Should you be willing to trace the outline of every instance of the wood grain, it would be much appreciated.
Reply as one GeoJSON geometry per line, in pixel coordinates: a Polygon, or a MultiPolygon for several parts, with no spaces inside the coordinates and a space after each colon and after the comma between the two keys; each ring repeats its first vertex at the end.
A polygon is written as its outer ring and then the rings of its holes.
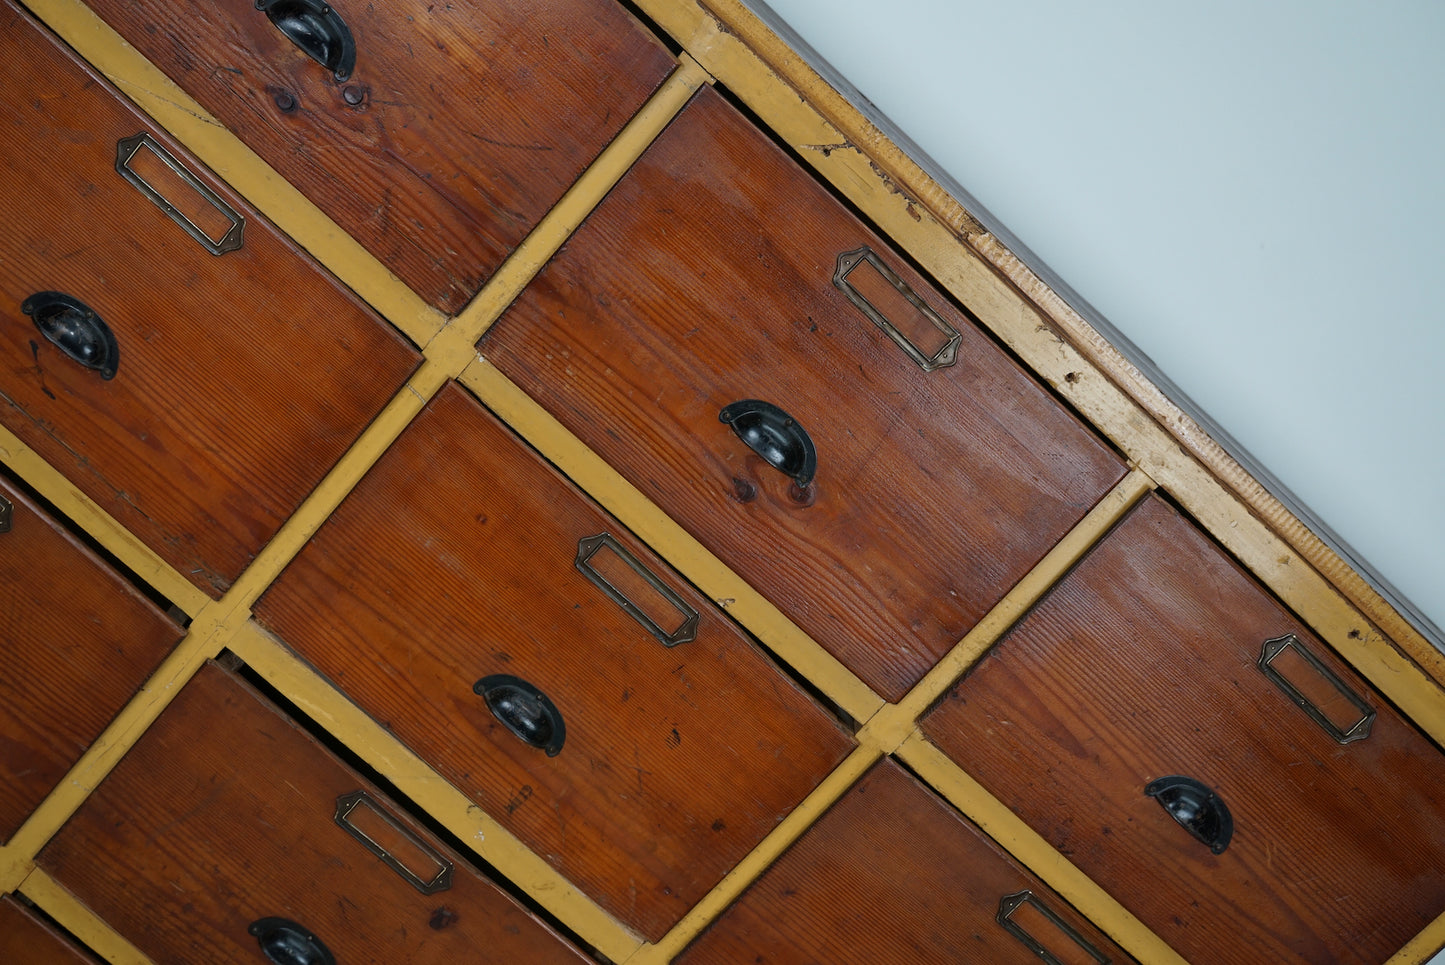
{"type": "Polygon", "coordinates": [[[880,694],[895,701],[1124,474],[1122,463],[982,334],[970,320],[712,91],[702,91],[481,343],[485,356],[880,694]],[[832,285],[837,255],[866,245],[963,335],[958,364],[926,374],[832,285]],[[752,454],[717,417],[725,404],[757,397],[781,406],[809,432],[819,451],[818,481],[804,500],[789,492],[792,483],[752,454]]]}
{"type": "MultiPolygon", "coordinates": [[[[1111,962],[1133,961],[969,823],[887,758],[869,773],[675,961],[680,965],[734,965],[743,961],[771,965],[913,965],[985,962],[1001,965],[1035,965],[1041,958],[995,921],[1002,897],[1027,889],[1111,962]]],[[[1097,963],[1097,959],[1064,936],[1028,905],[1013,917],[1062,963],[1097,963]]]]}
{"type": "Polygon", "coordinates": [[[100,80],[8,3],[0,9],[8,55],[0,66],[0,125],[9,133],[0,163],[7,182],[31,188],[0,193],[0,216],[8,226],[0,250],[0,420],[195,585],[216,596],[228,586],[415,367],[419,356],[348,292],[317,270],[273,229],[158,133],[156,138],[247,218],[244,248],[218,257],[211,255],[114,170],[117,140],[151,128],[100,80]],[[64,291],[92,307],[114,332],[120,347],[120,370],[111,382],[65,357],[20,310],[25,297],[44,290],[64,291]]]}
{"type": "Polygon", "coordinates": [[[342,83],[291,44],[249,0],[102,0],[91,5],[112,26],[422,297],[448,314],[459,311],[504,258],[650,95],[675,64],[668,52],[612,0],[485,0],[462,3],[407,2],[380,4],[341,1],[335,4],[357,42],[356,72],[342,83]],[[290,97],[295,106],[283,111],[276,100],[290,97]]]}
{"type": "Polygon", "coordinates": [[[10,965],[87,965],[96,961],[11,896],[0,897],[0,960],[10,965]]]}
{"type": "Polygon", "coordinates": [[[842,759],[852,742],[713,606],[507,432],[464,392],[452,385],[436,397],[257,605],[255,615],[444,776],[611,913],[652,940],[658,939],[842,759]],[[580,538],[610,532],[701,615],[697,640],[668,649],[581,574],[574,565],[580,538]],[[567,737],[561,754],[550,758],[506,731],[472,689],[478,679],[496,673],[513,674],[539,687],[563,714],[567,737]]]}
{"type": "Polygon", "coordinates": [[[0,841],[6,841],[79,758],[182,636],[182,630],[129,584],[1,477],[0,494],[13,505],[11,530],[0,535],[0,643],[5,658],[0,663],[0,841]]]}
{"type": "Polygon", "coordinates": [[[207,961],[253,965],[261,956],[248,925],[262,917],[279,916],[298,922],[320,938],[340,962],[443,962],[462,961],[576,963],[589,961],[397,811],[392,804],[244,686],[213,664],[205,666],[38,858],[38,864],[156,962],[207,961]],[[452,888],[424,896],[334,821],[338,796],[363,789],[432,849],[455,865],[452,888]]]}
{"type": "Polygon", "coordinates": [[[1148,498],[987,656],[924,723],[924,732],[974,777],[1187,958],[1212,962],[1382,962],[1445,909],[1445,756],[1162,499],[1148,498]],[[1369,739],[1340,746],[1255,666],[1264,641],[1291,632],[1378,712],[1369,739]],[[1179,828],[1143,790],[1150,781],[1173,773],[1194,777],[1218,792],[1234,816],[1234,841],[1218,857],[1179,828]]]}

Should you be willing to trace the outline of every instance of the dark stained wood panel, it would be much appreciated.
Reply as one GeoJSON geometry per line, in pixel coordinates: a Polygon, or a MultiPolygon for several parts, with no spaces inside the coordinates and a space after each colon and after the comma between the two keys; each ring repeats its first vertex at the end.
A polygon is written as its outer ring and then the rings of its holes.
{"type": "Polygon", "coordinates": [[[746,962],[774,965],[955,965],[962,962],[1037,965],[1041,958],[997,921],[1001,898],[1027,890],[1089,946],[1085,949],[1030,906],[1010,917],[1062,963],[1109,961],[1119,963],[1133,961],[950,807],[887,758],[875,767],[675,961],[680,965],[734,965],[746,962]]]}
{"type": "Polygon", "coordinates": [[[0,421],[181,573],[212,595],[224,591],[399,387],[419,358],[394,332],[158,132],[155,137],[246,218],[242,249],[213,256],[116,171],[117,141],[152,129],[143,117],[7,1],[0,9],[7,55],[0,64],[0,127],[7,133],[0,154],[0,178],[25,188],[0,192],[0,264],[0,421]],[[62,354],[21,310],[24,300],[43,290],[65,292],[93,309],[115,333],[119,348],[119,371],[108,381],[62,354]]]}
{"type": "Polygon", "coordinates": [[[478,0],[333,3],[356,41],[356,62],[353,76],[342,82],[290,43],[250,0],[99,0],[91,6],[135,46],[421,296],[448,314],[458,310],[659,85],[675,63],[665,49],[612,0],[478,0]]]}
{"type": "MultiPolygon", "coordinates": [[[[933,287],[714,92],[704,89],[656,142],[479,346],[487,358],[861,678],[889,700],[897,700],[1124,474],[1123,464],[933,287]],[[961,334],[957,364],[925,373],[832,283],[839,254],[866,246],[961,334]],[[723,407],[743,399],[762,399],[781,407],[809,433],[819,454],[816,480],[805,492],[750,451],[718,417],[723,407]]],[[[870,264],[849,276],[921,343],[931,328],[870,264]]]]}
{"type": "MultiPolygon", "coordinates": [[[[1152,496],[1138,507],[984,659],[923,723],[926,735],[1187,959],[1213,963],[1381,963],[1445,909],[1445,756],[1168,504],[1152,496]],[[1341,745],[1256,667],[1265,640],[1291,633],[1378,713],[1368,739],[1341,745]],[[1234,839],[1218,856],[1183,830],[1143,790],[1151,781],[1170,775],[1190,776],[1217,792],[1233,815],[1234,839]]],[[[1305,683],[1300,664],[1287,669],[1305,683]]]]}
{"type": "Polygon", "coordinates": [[[116,574],[1,477],[0,496],[13,504],[11,531],[0,534],[0,699],[0,843],[9,839],[33,810],[58,783],[182,636],[182,630],[125,580],[116,574]]]}
{"type": "MultiPolygon", "coordinates": [[[[206,665],[40,855],[37,863],[155,962],[256,963],[265,960],[248,926],[265,917],[289,918],[319,937],[339,962],[408,962],[581,963],[590,961],[396,810],[395,806],[247,688],[213,665],[206,665]],[[335,821],[338,797],[365,790],[374,802],[431,851],[454,865],[451,888],[424,895],[335,821]]],[[[425,866],[408,852],[413,869],[425,866]]]]}
{"type": "Polygon", "coordinates": [[[11,896],[0,897],[0,960],[9,965],[92,965],[96,960],[79,948],[11,896]]]}
{"type": "MultiPolygon", "coordinates": [[[[730,620],[517,440],[461,389],[451,384],[433,400],[259,602],[255,613],[348,695],[612,914],[652,940],[659,938],[831,770],[853,746],[839,726],[765,658],[730,620]],[[576,569],[579,540],[610,533],[700,615],[696,639],[669,649],[576,569]],[[561,711],[566,743],[555,758],[523,743],[498,722],[472,687],[493,673],[516,675],[541,689],[561,711]]],[[[646,609],[662,614],[667,608],[654,599],[646,609]]]]}

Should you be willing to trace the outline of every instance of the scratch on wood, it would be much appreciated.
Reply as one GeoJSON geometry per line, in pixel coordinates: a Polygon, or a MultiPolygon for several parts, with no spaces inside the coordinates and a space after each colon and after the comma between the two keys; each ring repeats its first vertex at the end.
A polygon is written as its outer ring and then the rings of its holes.
{"type": "Polygon", "coordinates": [[[123,78],[111,77],[117,85],[139,93],[143,97],[165,104],[172,108],[218,129],[224,129],[223,125],[210,116],[191,109],[185,105],[157,93],[145,86],[133,83],[123,78]]]}

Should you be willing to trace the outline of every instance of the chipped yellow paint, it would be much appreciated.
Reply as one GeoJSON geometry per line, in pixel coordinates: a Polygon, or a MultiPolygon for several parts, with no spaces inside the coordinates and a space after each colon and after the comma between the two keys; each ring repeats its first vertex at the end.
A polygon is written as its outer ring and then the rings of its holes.
{"type": "Polygon", "coordinates": [[[1445,951],[1445,915],[1441,915],[1390,958],[1384,965],[1426,965],[1435,954],[1445,951]]]}
{"type": "MultiPolygon", "coordinates": [[[[952,197],[737,0],[638,0],[640,7],[837,188],[1130,458],[1271,588],[1328,643],[1437,741],[1445,744],[1445,658],[1380,599],[1361,589],[1360,578],[1336,580],[1356,588],[1355,601],[1365,600],[1397,636],[1392,642],[1361,614],[1343,592],[1265,522],[1293,520],[1262,488],[1228,487],[1220,480],[1232,472],[1248,478],[1208,437],[1135,368],[1108,363],[1107,342],[990,235],[952,197]]],[[[1351,573],[1332,553],[1314,557],[1351,573]]]]}
{"type": "Polygon", "coordinates": [[[231,650],[309,716],[348,747],[501,874],[520,887],[568,927],[615,962],[629,958],[643,942],[620,924],[432,769],[390,733],[319,676],[282,643],[251,622],[231,639],[231,650]]]}
{"type": "Polygon", "coordinates": [[[60,925],[111,965],[152,965],[152,961],[69,892],[42,871],[34,870],[18,890],[60,925]]]}
{"type": "Polygon", "coordinates": [[[0,891],[12,890],[32,872],[36,855],[171,701],[175,695],[206,661],[217,655],[248,613],[228,605],[226,599],[204,607],[191,624],[187,634],[133,698],[81,757],[77,763],[23,823],[0,853],[0,891]]]}
{"type": "Polygon", "coordinates": [[[105,23],[78,0],[23,0],[29,8],[69,45],[259,211],[326,266],[339,279],[417,344],[424,344],[442,325],[446,317],[410,290],[383,265],[105,23]]]}
{"type": "Polygon", "coordinates": [[[642,945],[625,965],[663,965],[679,953],[758,878],[773,862],[851,788],[854,784],[882,755],[874,748],[860,745],[846,758],[786,817],[676,925],[658,943],[642,945]]]}
{"type": "Polygon", "coordinates": [[[140,579],[155,589],[189,616],[194,616],[212,599],[187,580],[6,428],[0,425],[0,461],[55,507],[57,511],[80,527],[140,579]]]}
{"type": "Polygon", "coordinates": [[[1154,965],[1187,965],[1186,961],[1006,807],[916,731],[898,747],[897,756],[974,823],[1142,964],[1154,965]]]}
{"type": "Polygon", "coordinates": [[[489,362],[478,356],[459,378],[478,398],[633,532],[745,626],[777,656],[800,673],[846,713],[858,721],[868,719],[884,705],[881,698],[705,548],[489,362]]]}

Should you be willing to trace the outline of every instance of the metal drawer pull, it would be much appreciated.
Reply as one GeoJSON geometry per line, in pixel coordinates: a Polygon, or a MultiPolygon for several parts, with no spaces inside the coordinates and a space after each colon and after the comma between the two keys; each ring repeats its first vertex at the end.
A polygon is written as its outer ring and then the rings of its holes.
{"type": "Polygon", "coordinates": [[[149,134],[142,132],[117,142],[116,171],[213,255],[219,255],[242,248],[245,219],[183,165],[149,134]]]}
{"type": "Polygon", "coordinates": [[[355,67],[356,51],[352,34],[342,17],[324,0],[256,0],[256,9],[265,12],[272,24],[303,53],[330,71],[337,82],[345,81],[350,77],[355,67]]]}
{"type": "Polygon", "coordinates": [[[117,374],[119,354],[118,343],[110,328],[93,309],[68,294],[52,291],[43,291],[31,295],[22,302],[22,312],[31,317],[46,339],[55,345],[69,358],[85,367],[99,372],[103,380],[111,380],[117,374]]]}
{"type": "Polygon", "coordinates": [[[1209,787],[1194,779],[1184,776],[1175,775],[1157,779],[1146,786],[1144,794],[1156,799],[1168,814],[1182,827],[1198,840],[1207,845],[1215,855],[1222,853],[1230,842],[1233,830],[1232,815],[1222,799],[1209,787]]]}
{"type": "Polygon", "coordinates": [[[7,533],[11,531],[13,514],[13,504],[5,497],[0,495],[0,533],[7,533]]]}
{"type": "Polygon", "coordinates": [[[248,928],[248,932],[257,938],[260,947],[267,960],[278,965],[335,965],[335,959],[320,939],[296,922],[281,917],[266,917],[253,922],[248,928]]]}
{"type": "Polygon", "coordinates": [[[699,620],[699,613],[639,561],[631,552],[607,532],[579,540],[575,563],[577,569],[665,646],[670,648],[695,639],[699,620]],[[636,598],[649,588],[662,598],[663,604],[674,608],[682,617],[682,621],[675,630],[667,631],[647,612],[633,600],[619,583],[625,584],[636,598]],[[619,568],[615,561],[620,561],[626,569],[619,568]]]}
{"type": "Polygon", "coordinates": [[[1028,889],[1004,896],[1000,901],[996,921],[1005,929],[1048,965],[1066,965],[1080,959],[1072,954],[1063,959],[1053,953],[1036,937],[1024,928],[1019,921],[1014,920],[1015,913],[1025,910],[1021,916],[1031,919],[1036,931],[1053,927],[1074,943],[1098,965],[1109,965],[1110,959],[1095,948],[1072,926],[1041,901],[1028,889]]]}
{"type": "Polygon", "coordinates": [[[1337,743],[1344,744],[1368,738],[1377,712],[1301,643],[1294,633],[1264,641],[1257,667],[1332,737],[1337,743]]]}
{"type": "Polygon", "coordinates": [[[815,448],[807,431],[781,408],[762,400],[742,400],[728,405],[721,410],[718,420],[730,425],[737,436],[753,451],[769,464],[794,480],[799,489],[806,489],[816,475],[817,457],[815,448]]]}
{"type": "Polygon", "coordinates": [[[529,745],[544,750],[550,758],[560,753],[565,740],[565,725],[560,712],[546,695],[528,682],[514,676],[500,674],[485,676],[474,685],[474,693],[483,696],[490,711],[510,732],[529,745]]]}
{"type": "Polygon", "coordinates": [[[856,250],[844,252],[838,256],[833,283],[857,308],[886,334],[926,372],[955,364],[962,335],[920,297],[868,247],[864,246],[856,250]],[[915,323],[909,326],[919,338],[935,336],[930,327],[943,337],[940,345],[929,355],[880,310],[876,303],[884,303],[900,321],[906,318],[915,323]],[[850,274],[864,263],[872,268],[874,273],[863,272],[850,281],[850,274]]]}
{"type": "Polygon", "coordinates": [[[452,886],[453,864],[437,854],[387,811],[377,804],[365,790],[355,790],[337,798],[335,821],[421,893],[427,895],[448,889],[452,886]],[[403,856],[418,865],[429,865],[426,878],[417,873],[403,860],[403,856]]]}

